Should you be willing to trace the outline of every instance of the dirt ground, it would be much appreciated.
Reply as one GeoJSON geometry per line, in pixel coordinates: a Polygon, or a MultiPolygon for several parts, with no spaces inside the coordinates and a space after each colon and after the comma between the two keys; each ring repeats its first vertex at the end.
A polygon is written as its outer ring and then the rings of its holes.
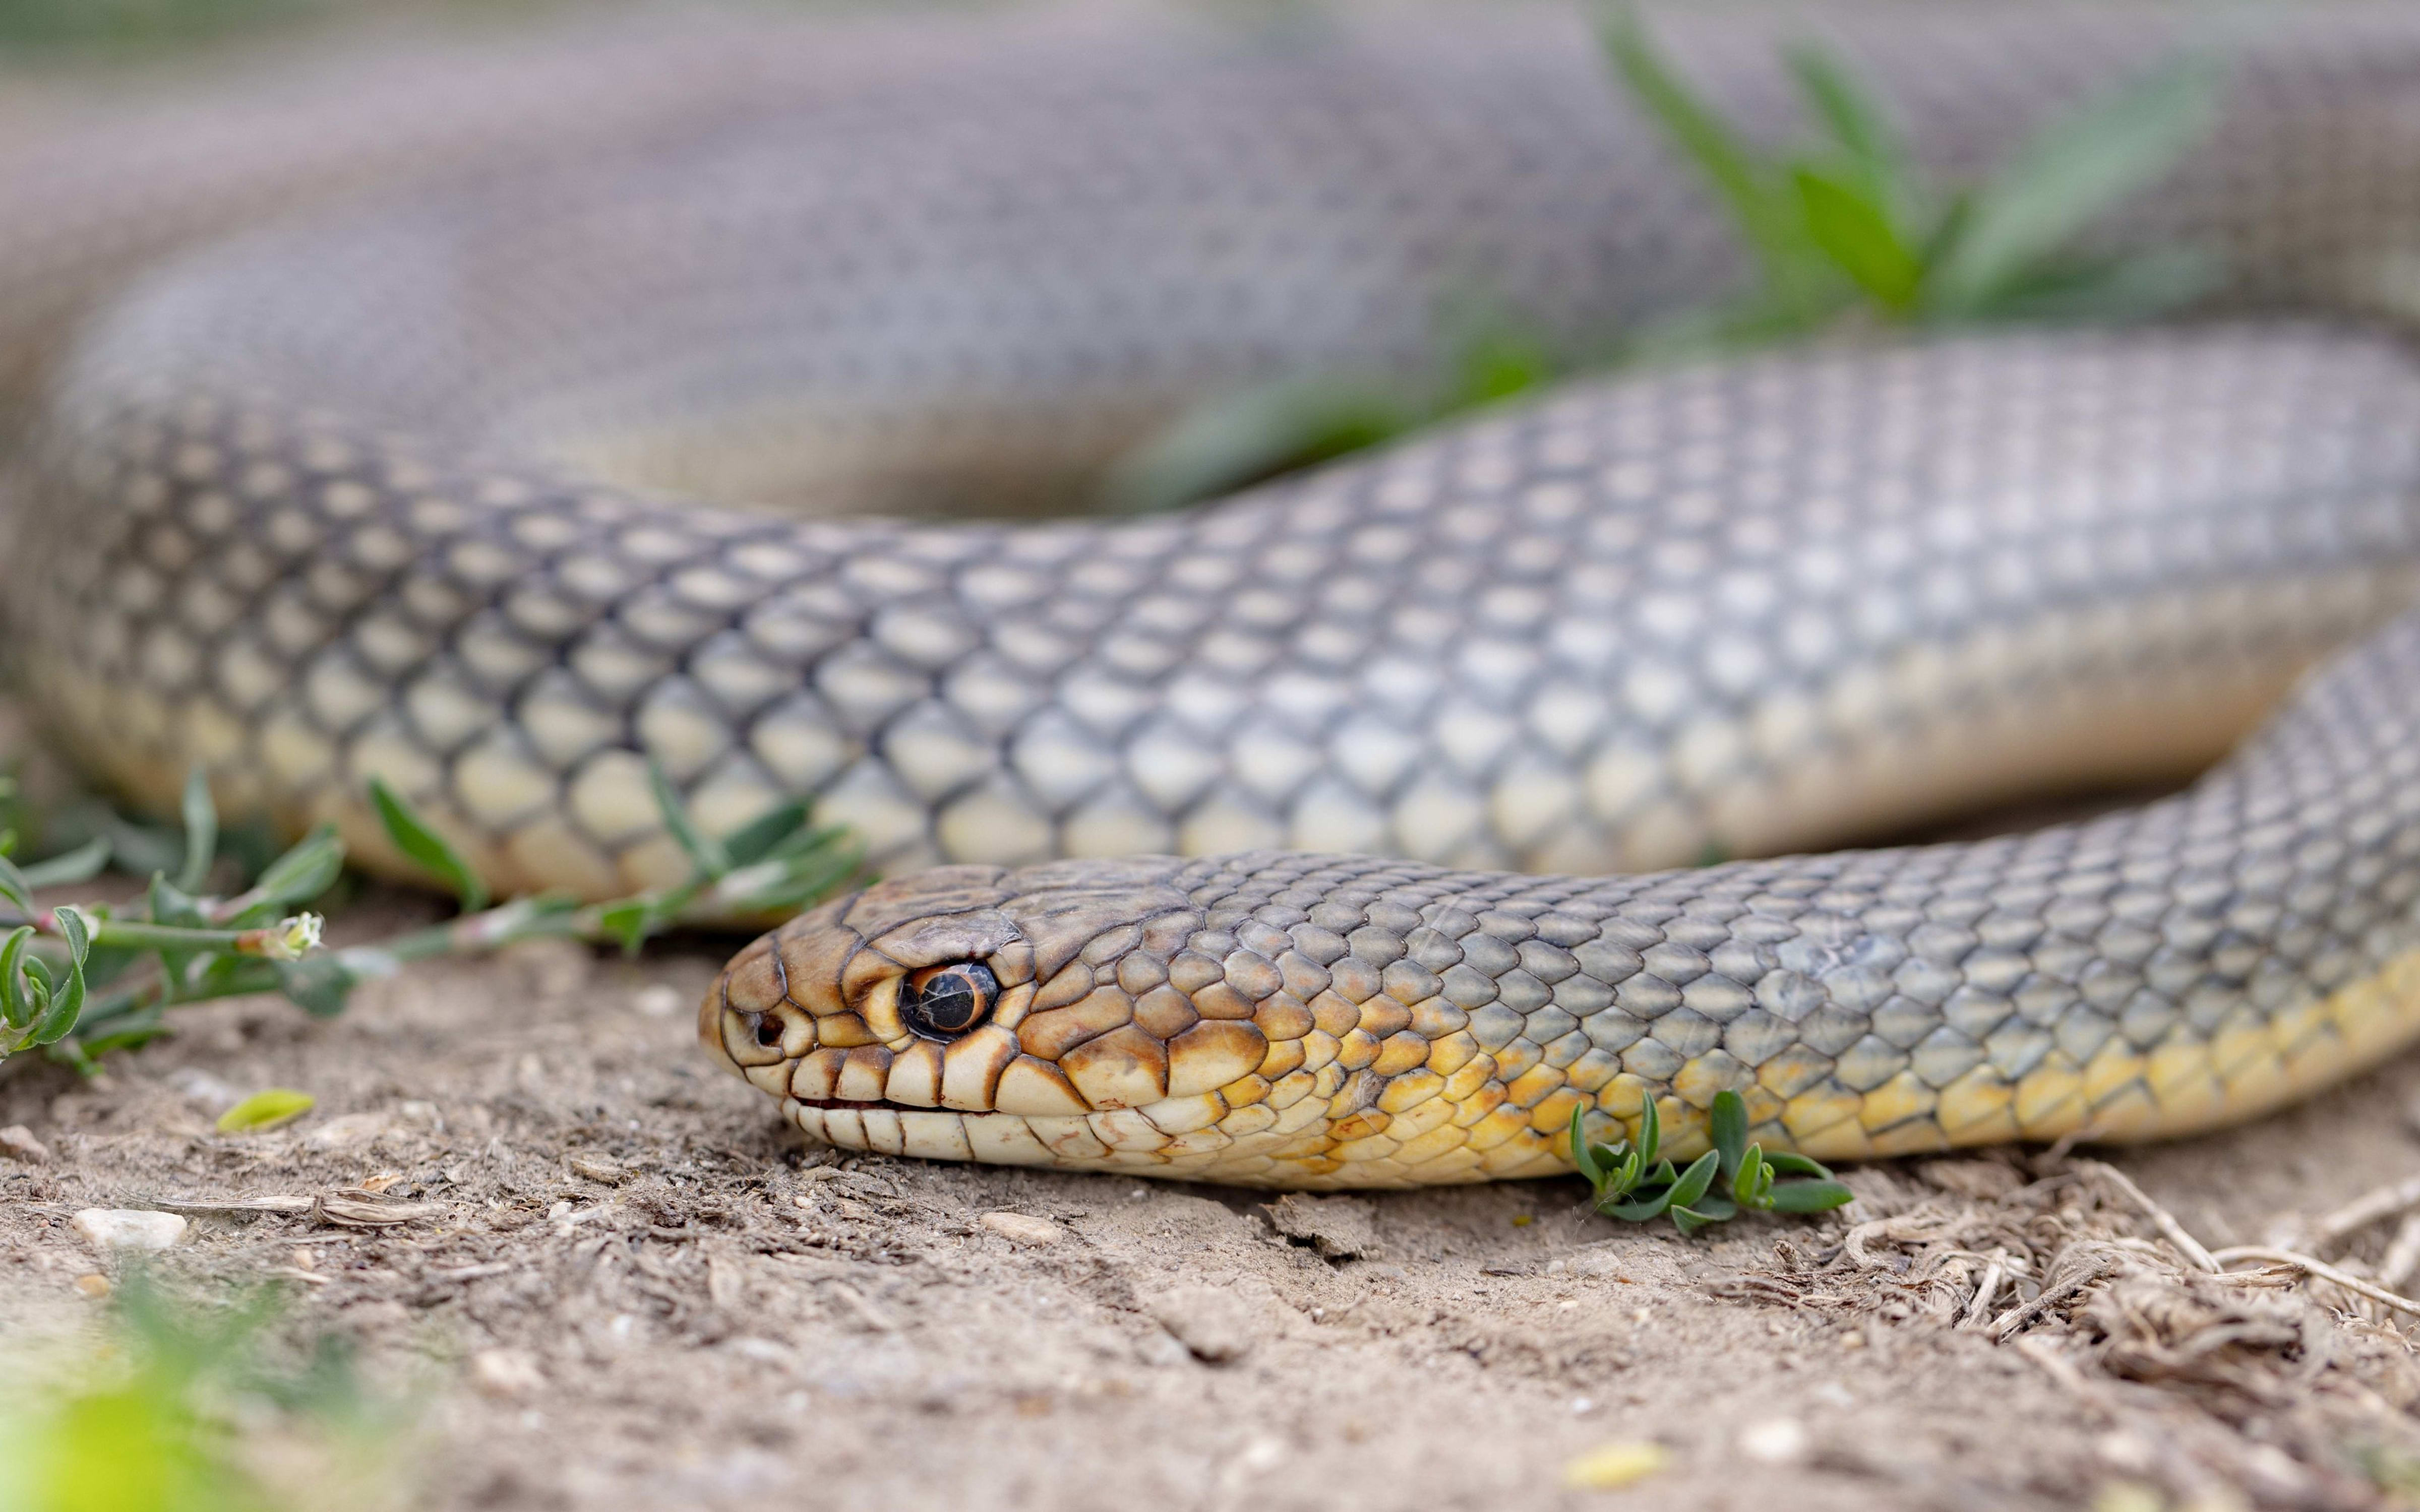
{"type": "MultiPolygon", "coordinates": [[[[2375,1506],[2420,1480],[2420,1365],[2391,1317],[2324,1284],[2192,1276],[2140,1208],[2087,1162],[2007,1152],[1855,1171],[1856,1204],[1823,1220],[1754,1220],[1695,1241],[1586,1216],[1576,1180],[1282,1204],[1260,1193],[839,1154],[802,1145],[760,1094],[708,1066],[691,1040],[691,1006],[719,960],[710,941],[630,962],[568,946],[427,967],[370,989],[334,1023],[265,1000],[190,1010],[178,1036],[117,1060],[97,1086],[43,1065],[0,1072],[0,1125],[24,1124],[43,1152],[0,1155],[0,1331],[28,1337],[93,1318],[79,1279],[115,1269],[70,1227],[77,1209],[180,1204],[193,1225],[165,1267],[194,1285],[280,1275],[298,1294],[287,1326],[350,1336],[385,1378],[434,1381],[409,1474],[411,1499],[438,1507],[1323,1508],[1637,1506],[1732,1508],[2375,1506]],[[1566,1465],[1602,1444],[1644,1441],[1668,1449],[1666,1466],[1621,1491],[1566,1488],[1566,1465]],[[219,1134],[211,1120],[237,1095],[275,1085],[315,1093],[312,1115],[264,1134],[219,1134]],[[226,1204],[320,1197],[317,1211],[257,1212],[226,1204]]],[[[2420,1170],[2415,1058],[2251,1130],[2113,1158],[2205,1244],[2247,1243],[2420,1170]]],[[[2392,1220],[2336,1242],[2329,1254],[2375,1267],[2392,1220]]],[[[349,933],[429,906],[392,894],[355,909],[349,933]]]]}

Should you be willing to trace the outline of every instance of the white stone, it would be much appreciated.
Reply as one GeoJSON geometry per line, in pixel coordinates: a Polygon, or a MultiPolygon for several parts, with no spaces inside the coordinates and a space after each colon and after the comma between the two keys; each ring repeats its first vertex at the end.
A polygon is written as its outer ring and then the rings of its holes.
{"type": "Polygon", "coordinates": [[[997,1211],[983,1214],[977,1220],[978,1225],[1020,1246],[1046,1246],[1057,1243],[1064,1236],[1064,1230],[1055,1224],[1047,1220],[1015,1212],[997,1211]]]}
{"type": "Polygon", "coordinates": [[[1809,1445],[1807,1430],[1796,1419],[1777,1417],[1750,1424],[1739,1434],[1739,1452],[1754,1460],[1770,1465],[1787,1465],[1798,1463],[1806,1458],[1809,1445]]]}
{"type": "Polygon", "coordinates": [[[502,1349],[490,1349],[476,1352],[469,1363],[473,1385],[484,1396],[498,1398],[519,1397],[528,1395],[543,1385],[544,1378],[535,1360],[524,1351],[502,1349]]]}
{"type": "Polygon", "coordinates": [[[158,1251],[178,1243],[189,1225],[183,1216],[156,1211],[85,1209],[74,1213],[71,1223],[77,1233],[88,1242],[106,1249],[158,1251]]]}
{"type": "Polygon", "coordinates": [[[52,1158],[50,1149],[24,1125],[15,1124],[0,1129],[0,1150],[20,1161],[31,1164],[44,1164],[52,1158]]]}

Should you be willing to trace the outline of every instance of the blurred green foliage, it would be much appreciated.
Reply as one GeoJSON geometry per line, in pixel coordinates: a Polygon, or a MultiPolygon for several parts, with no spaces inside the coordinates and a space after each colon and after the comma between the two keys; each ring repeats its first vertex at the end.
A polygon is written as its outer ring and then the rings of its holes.
{"type": "Polygon", "coordinates": [[[190,44],[327,10],[341,0],[0,0],[0,48],[46,52],[145,49],[190,44]]]}
{"type": "Polygon", "coordinates": [[[278,1292],[264,1288],[220,1305],[177,1297],[139,1272],[130,1272],[112,1298],[101,1348],[68,1368],[13,1367],[11,1392],[0,1410],[0,1512],[294,1512],[302,1507],[344,1505],[353,1512],[392,1504],[401,1483],[399,1455],[410,1422],[410,1409],[366,1392],[342,1342],[326,1336],[299,1359],[281,1359],[271,1332],[283,1308],[278,1292]]]}
{"type": "MultiPolygon", "coordinates": [[[[2210,289],[2219,270],[2210,257],[2189,247],[2110,256],[2076,251],[2077,239],[2100,217],[2164,172],[2209,131],[2222,72],[2209,57],[2183,57],[2080,106],[2024,142],[1989,174],[1970,184],[1939,183],[1916,160],[1880,97],[1826,53],[1801,44],[1784,54],[1814,130],[1805,142],[1774,151],[1750,143],[1665,60],[1632,6],[1615,3],[1603,12],[1603,39],[1617,79],[1705,184],[1750,256],[1753,283],[1743,296],[1634,331],[1589,366],[1607,368],[1850,330],[1939,329],[2023,320],[2124,321],[2168,313],[2210,289]]],[[[1140,447],[1113,470],[1105,493],[1113,511],[1171,508],[1343,455],[1569,375],[1576,364],[1555,360],[1551,345],[1499,328],[1465,335],[1440,371],[1421,383],[1321,377],[1265,385],[1203,403],[1140,447]]]]}

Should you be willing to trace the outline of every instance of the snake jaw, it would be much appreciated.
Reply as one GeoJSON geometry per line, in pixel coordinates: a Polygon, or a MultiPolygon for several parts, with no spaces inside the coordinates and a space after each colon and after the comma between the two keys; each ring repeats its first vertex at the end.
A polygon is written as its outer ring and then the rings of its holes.
{"type": "Polygon", "coordinates": [[[1302,1181],[1334,1173],[1328,1144],[1373,1134],[1371,1076],[1302,1066],[1316,1020],[1295,998],[1242,971],[1242,987],[1204,953],[1206,909],[1174,881],[1186,864],[1156,858],[1140,862],[949,869],[878,886],[792,919],[737,956],[701,1005],[701,1037],[719,1060],[782,1102],[785,1117],[814,1137],[847,1148],[999,1163],[1122,1169],[1210,1180],[1302,1181]]]}

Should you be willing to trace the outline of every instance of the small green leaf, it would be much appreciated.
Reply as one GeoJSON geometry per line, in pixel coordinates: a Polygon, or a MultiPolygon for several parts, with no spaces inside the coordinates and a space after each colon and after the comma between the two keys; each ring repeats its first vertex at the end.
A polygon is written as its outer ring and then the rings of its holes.
{"type": "Polygon", "coordinates": [[[250,890],[256,900],[230,923],[238,927],[250,927],[285,915],[290,904],[305,903],[324,892],[341,873],[345,849],[333,826],[322,825],[271,863],[250,890]]]}
{"type": "MultiPolygon", "coordinates": [[[[87,994],[84,966],[89,949],[89,929],[79,911],[64,904],[52,912],[70,950],[65,982],[52,985],[47,970],[43,974],[45,985],[52,993],[27,1035],[27,1043],[45,1046],[62,1039],[75,1027],[87,994]]],[[[42,964],[29,959],[28,966],[42,964]]]]}
{"type": "Polygon", "coordinates": [[[1717,1174],[1719,1166],[1719,1154],[1711,1149],[1696,1160],[1679,1178],[1670,1190],[1670,1200],[1673,1206],[1693,1207],[1706,1196],[1717,1174]]]}
{"type": "Polygon", "coordinates": [[[1903,242],[1885,207],[1874,200],[1871,188],[1812,166],[1801,165],[1792,169],[1792,179],[1811,241],[1884,310],[1899,315],[1914,307],[1921,288],[1925,270],[1916,253],[1903,242]]]}
{"type": "Polygon", "coordinates": [[[1900,135],[1881,101],[1865,91],[1829,53],[1811,44],[1799,43],[1784,48],[1785,60],[1812,110],[1887,208],[1905,208],[1894,201],[1892,191],[1904,188],[1909,167],[1900,135]]]}
{"type": "Polygon", "coordinates": [[[1658,1162],[1660,1144],[1660,1117],[1655,1100],[1652,1094],[1642,1098],[1642,1107],[1637,1147],[1642,1165],[1652,1166],[1658,1162]]]}
{"type": "Polygon", "coordinates": [[[53,916],[69,947],[73,966],[80,970],[87,958],[90,947],[90,929],[81,911],[73,906],[62,905],[53,911],[53,916]]]}
{"type": "Polygon", "coordinates": [[[725,875],[718,888],[718,900],[740,913],[771,914],[792,912],[820,900],[861,872],[863,849],[846,830],[836,826],[806,832],[777,846],[773,856],[725,875]]]}
{"type": "Polygon", "coordinates": [[[198,895],[206,887],[217,847],[218,819],[206,771],[197,765],[189,772],[182,796],[181,808],[184,829],[184,850],[182,865],[176,879],[180,891],[198,895]]]}
{"type": "Polygon", "coordinates": [[[1710,1108],[1710,1134],[1712,1143],[1719,1158],[1718,1171],[1726,1176],[1741,1170],[1743,1154],[1746,1147],[1747,1117],[1744,1101],[1736,1091],[1727,1089],[1715,1094],[1710,1108]]]}
{"type": "Polygon", "coordinates": [[[2214,290],[2224,280],[2224,261],[2201,248],[2169,248],[2129,256],[2053,260],[2019,275],[1995,297],[1988,312],[1990,318],[2015,321],[2120,324],[2147,320],[2170,314],[2214,290]]]}
{"type": "Polygon", "coordinates": [[[36,933],[30,924],[14,929],[0,947],[0,1016],[11,1029],[23,1031],[31,1026],[38,1009],[26,993],[22,974],[26,950],[36,933]]]}
{"type": "Polygon", "coordinates": [[[1670,69],[1653,47],[1633,4],[1616,3],[1605,8],[1602,31],[1605,46],[1633,96],[1696,166],[1729,208],[1761,267],[1769,295],[1780,305],[1796,312],[1810,309],[1818,294],[1802,222],[1771,164],[1754,152],[1670,69]]]}
{"type": "Polygon", "coordinates": [[[96,838],[83,845],[42,861],[23,866],[21,874],[29,887],[38,889],[83,883],[97,875],[107,866],[113,852],[107,838],[96,838]]]}
{"type": "Polygon", "coordinates": [[[1846,1185],[1836,1180],[1795,1180],[1776,1183],[1771,1191],[1772,1211],[1803,1214],[1829,1211],[1854,1200],[1854,1195],[1846,1185]]]}
{"type": "Polygon", "coordinates": [[[1600,1208],[1601,1212],[1623,1221],[1637,1223],[1650,1221],[1667,1211],[1671,1204],[1672,1187],[1664,1186],[1653,1189],[1636,1200],[1600,1208]]]}
{"type": "Polygon", "coordinates": [[[1960,234],[1947,249],[1931,285],[1939,309],[1952,316],[1981,312],[2028,270],[2057,250],[2123,195],[2162,174],[2206,131],[2215,115],[2222,72],[2212,59],[2196,55],[2177,60],[2063,116],[2024,144],[1975,195],[1960,234]]]}
{"type": "Polygon", "coordinates": [[[1769,1207],[1769,1194],[1774,1183],[1773,1168],[1766,1161],[1760,1144],[1752,1144],[1746,1149],[1731,1182],[1731,1196],[1741,1208],[1749,1211],[1761,1211],[1769,1207]]]}
{"type": "Polygon", "coordinates": [[[1235,491],[1263,480],[1368,447],[1398,436],[1429,417],[1429,407],[1385,382],[1328,377],[1270,382],[1203,401],[1114,464],[1103,489],[1107,508],[1117,513],[1157,513],[1235,491]]]}
{"type": "Polygon", "coordinates": [[[1625,1140],[1610,1145],[1596,1143],[1590,1147],[1600,1168],[1610,1176],[1619,1171],[1625,1163],[1635,1161],[1635,1155],[1630,1149],[1625,1140]]]}
{"type": "Polygon", "coordinates": [[[1569,1148],[1575,1167],[1601,1194],[1606,1182],[1607,1167],[1597,1158],[1596,1148],[1587,1139],[1583,1127],[1581,1108],[1575,1106],[1572,1112],[1568,1132],[1569,1148]]]}
{"type": "Polygon", "coordinates": [[[699,874],[709,879],[721,877],[733,869],[733,859],[721,843],[699,829],[688,814],[682,796],[659,764],[651,760],[648,768],[650,785],[664,825],[687,855],[699,874]]]}
{"type": "Polygon", "coordinates": [[[268,1088],[246,1097],[222,1114],[215,1123],[218,1131],[228,1134],[253,1132],[273,1127],[300,1117],[313,1108],[317,1101],[311,1094],[288,1088],[268,1088]]]}
{"type": "Polygon", "coordinates": [[[1677,1204],[1670,1210],[1676,1225],[1685,1234],[1710,1224],[1728,1222],[1737,1217],[1740,1210],[1733,1200],[1717,1193],[1709,1192],[1695,1204],[1684,1208],[1677,1204]]]}
{"type": "Polygon", "coordinates": [[[811,806],[804,800],[793,800],[782,804],[722,838],[723,848],[734,866],[746,866],[772,855],[784,841],[794,839],[807,825],[811,806]]]}
{"type": "Polygon", "coordinates": [[[600,927],[620,944],[628,954],[637,954],[645,939],[667,925],[673,917],[658,899],[641,897],[610,904],[600,910],[598,918],[600,927]]]}
{"type": "Polygon", "coordinates": [[[457,894],[464,913],[475,913],[486,907],[490,894],[473,869],[419,813],[380,778],[373,777],[368,783],[369,793],[387,836],[409,859],[437,878],[457,894]]]}
{"type": "Polygon", "coordinates": [[[23,872],[14,863],[0,856],[0,898],[11,903],[21,913],[31,916],[36,910],[32,895],[33,889],[23,872]]]}
{"type": "Polygon", "coordinates": [[[1811,1159],[1793,1152],[1774,1152],[1764,1156],[1765,1163],[1780,1175],[1791,1176],[1808,1176],[1828,1180],[1835,1175],[1830,1168],[1811,1159]]]}
{"type": "Polygon", "coordinates": [[[204,913],[199,901],[168,880],[164,874],[154,872],[147,891],[147,910],[149,922],[176,927],[194,928],[208,927],[209,921],[204,913]]]}
{"type": "Polygon", "coordinates": [[[1458,386],[1447,408],[1458,409],[1494,403],[1538,388],[1555,378],[1557,364],[1542,344],[1499,327],[1482,331],[1467,344],[1461,356],[1458,386]]]}

